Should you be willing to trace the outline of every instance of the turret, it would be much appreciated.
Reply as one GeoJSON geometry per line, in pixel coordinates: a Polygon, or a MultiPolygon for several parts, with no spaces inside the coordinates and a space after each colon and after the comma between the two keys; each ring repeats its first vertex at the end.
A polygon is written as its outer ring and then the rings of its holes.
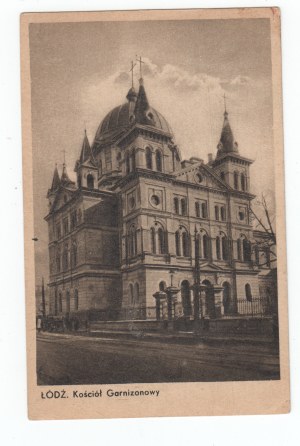
{"type": "Polygon", "coordinates": [[[85,129],[84,136],[80,156],[76,163],[74,171],[77,173],[77,184],[79,188],[97,189],[98,181],[98,168],[95,160],[94,159],[87,135],[86,131],[85,129]]]}
{"type": "Polygon", "coordinates": [[[220,140],[217,146],[217,152],[216,159],[211,164],[214,169],[219,175],[223,181],[233,188],[245,192],[249,192],[250,185],[249,166],[254,161],[243,157],[239,154],[238,144],[234,139],[233,133],[228,118],[228,113],[225,106],[224,118],[220,140]]]}

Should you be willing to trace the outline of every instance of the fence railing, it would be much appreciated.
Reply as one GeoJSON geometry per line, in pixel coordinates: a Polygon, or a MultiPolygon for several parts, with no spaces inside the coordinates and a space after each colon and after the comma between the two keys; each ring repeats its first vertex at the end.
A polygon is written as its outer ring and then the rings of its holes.
{"type": "Polygon", "coordinates": [[[267,316],[272,314],[272,306],[270,302],[266,299],[262,298],[255,298],[250,300],[244,299],[237,299],[237,315],[248,316],[267,316]]]}

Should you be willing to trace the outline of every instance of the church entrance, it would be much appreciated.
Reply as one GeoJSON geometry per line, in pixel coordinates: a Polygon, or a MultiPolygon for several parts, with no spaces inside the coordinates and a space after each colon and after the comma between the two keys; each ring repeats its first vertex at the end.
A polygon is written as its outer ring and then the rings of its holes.
{"type": "Polygon", "coordinates": [[[229,283],[227,282],[226,281],[223,285],[224,289],[223,290],[223,299],[224,315],[226,315],[230,314],[231,310],[231,287],[229,283]]]}
{"type": "Polygon", "coordinates": [[[215,302],[214,291],[213,286],[209,280],[204,280],[202,284],[206,286],[205,293],[205,298],[206,314],[210,319],[214,319],[216,317],[215,306],[215,302]]]}
{"type": "Polygon", "coordinates": [[[191,300],[191,296],[190,285],[188,280],[184,280],[181,285],[181,295],[183,310],[184,316],[187,317],[191,316],[192,312],[191,300]]]}

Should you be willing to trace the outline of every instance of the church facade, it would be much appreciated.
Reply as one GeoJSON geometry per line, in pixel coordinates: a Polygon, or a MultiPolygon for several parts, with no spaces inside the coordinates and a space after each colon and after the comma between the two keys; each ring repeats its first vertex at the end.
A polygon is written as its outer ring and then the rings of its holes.
{"type": "Polygon", "coordinates": [[[258,253],[256,239],[264,235],[252,229],[250,208],[253,197],[250,185],[250,168],[252,161],[244,157],[234,139],[226,109],[216,156],[209,155],[207,163],[196,157],[184,161],[167,120],[149,104],[144,85],[141,78],[138,93],[132,86],[127,95],[127,102],[113,109],[102,121],[91,146],[85,133],[80,155],[75,167],[77,178],[76,184],[69,179],[65,163],[61,176],[55,168],[52,184],[48,192],[49,212],[45,218],[49,228],[49,259],[50,269],[49,292],[49,313],[56,316],[93,314],[94,319],[113,320],[191,318],[195,316],[194,302],[196,274],[200,284],[200,316],[211,319],[246,314],[249,309],[249,303],[258,302],[257,313],[263,313],[262,302],[267,302],[274,285],[269,252],[258,253]]]}

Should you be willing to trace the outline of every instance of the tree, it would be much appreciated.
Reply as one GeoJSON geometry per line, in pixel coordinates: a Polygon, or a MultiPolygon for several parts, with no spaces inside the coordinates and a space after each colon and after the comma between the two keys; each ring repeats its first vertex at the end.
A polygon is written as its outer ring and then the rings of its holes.
{"type": "Polygon", "coordinates": [[[256,200],[256,209],[252,205],[250,208],[250,218],[252,222],[256,222],[256,227],[257,235],[255,243],[252,245],[252,249],[259,257],[259,253],[265,253],[265,259],[262,264],[259,261],[259,266],[274,266],[277,260],[276,245],[276,234],[274,228],[274,224],[275,216],[270,203],[270,200],[267,201],[266,195],[262,194],[260,199],[256,200]]]}

